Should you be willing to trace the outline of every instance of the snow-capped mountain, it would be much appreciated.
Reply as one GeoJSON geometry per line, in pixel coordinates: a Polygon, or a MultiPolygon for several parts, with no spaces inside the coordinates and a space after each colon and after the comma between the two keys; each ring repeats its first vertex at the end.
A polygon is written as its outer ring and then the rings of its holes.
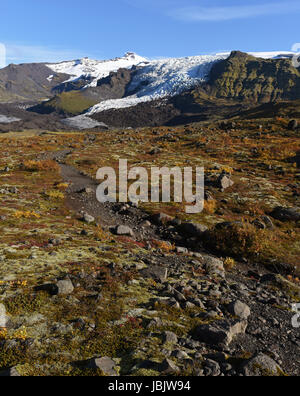
{"type": "MultiPolygon", "coordinates": [[[[208,80],[209,74],[214,64],[229,57],[230,52],[211,55],[205,55],[181,58],[173,58],[149,61],[146,65],[140,64],[141,67],[133,78],[128,90],[136,93],[121,99],[106,100],[92,107],[87,114],[90,115],[111,109],[116,109],[132,107],[140,103],[147,102],[161,98],[173,96],[177,95],[196,86],[200,83],[208,80]]],[[[294,53],[283,51],[271,52],[248,53],[258,58],[269,59],[275,59],[292,57],[294,53]]]]}
{"type": "MultiPolygon", "coordinates": [[[[147,59],[140,56],[132,52],[128,52],[122,57],[117,58],[110,60],[98,61],[100,60],[94,60],[87,58],[72,61],[68,61],[55,64],[47,64],[46,66],[56,73],[63,73],[72,76],[65,82],[69,82],[77,79],[81,77],[90,78],[93,80],[88,86],[96,86],[99,79],[106,77],[112,72],[115,72],[121,68],[130,68],[133,66],[144,66],[148,62],[147,59]]],[[[47,78],[51,79],[53,76],[51,75],[47,78]]]]}
{"type": "Polygon", "coordinates": [[[172,58],[152,61],[137,71],[136,75],[134,76],[128,89],[129,92],[136,92],[135,94],[122,99],[108,100],[100,103],[91,108],[88,114],[92,114],[114,108],[124,108],[133,106],[139,103],[146,102],[169,96],[173,96],[193,87],[200,82],[204,82],[208,77],[210,71],[214,63],[227,58],[230,54],[218,54],[216,55],[208,55],[180,58],[172,58]]]}

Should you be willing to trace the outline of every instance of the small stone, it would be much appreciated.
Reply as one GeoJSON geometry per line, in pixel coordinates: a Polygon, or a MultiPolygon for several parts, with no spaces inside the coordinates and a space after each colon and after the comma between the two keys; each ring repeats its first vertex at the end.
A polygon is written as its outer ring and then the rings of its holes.
{"type": "Polygon", "coordinates": [[[222,322],[218,322],[214,324],[208,325],[201,325],[196,328],[194,337],[199,341],[204,342],[208,344],[215,345],[224,345],[226,346],[230,344],[235,336],[239,334],[244,334],[247,328],[247,321],[236,321],[232,323],[225,321],[222,322]]]}
{"type": "Polygon", "coordinates": [[[164,339],[164,343],[169,343],[176,344],[178,343],[178,339],[176,334],[172,332],[168,331],[165,331],[163,335],[164,339]]]}
{"type": "Polygon", "coordinates": [[[118,376],[118,374],[116,368],[116,363],[109,357],[102,357],[100,358],[96,358],[90,359],[87,363],[87,368],[95,369],[99,369],[107,376],[118,376]]]}
{"type": "Polygon", "coordinates": [[[233,186],[234,184],[234,183],[228,175],[222,174],[219,178],[217,182],[218,186],[216,187],[223,189],[221,190],[225,190],[233,186]]]}
{"type": "Polygon", "coordinates": [[[182,223],[180,226],[180,230],[184,235],[194,237],[202,237],[203,235],[208,229],[206,226],[198,223],[182,223]]]}
{"type": "Polygon", "coordinates": [[[213,275],[220,275],[221,277],[225,277],[225,271],[223,261],[220,260],[211,256],[203,255],[203,259],[205,267],[206,270],[208,274],[213,275]]]}
{"type": "Polygon", "coordinates": [[[95,223],[95,218],[87,213],[84,213],[83,215],[83,219],[82,217],[83,221],[84,221],[89,224],[93,223],[94,221],[95,223]]]}
{"type": "Polygon", "coordinates": [[[73,290],[74,292],[74,287],[70,279],[65,279],[67,280],[62,280],[58,281],[56,285],[57,285],[58,290],[57,294],[60,295],[65,295],[72,294],[73,290]]]}
{"type": "Polygon", "coordinates": [[[16,367],[13,367],[9,369],[4,371],[0,372],[0,377],[21,377],[21,376],[16,367]]]}
{"type": "Polygon", "coordinates": [[[0,304],[0,328],[5,328],[7,327],[8,319],[7,315],[6,314],[6,306],[5,308],[4,304],[0,304]]]}
{"type": "Polygon", "coordinates": [[[280,372],[282,372],[282,370],[278,364],[272,359],[268,356],[262,353],[259,353],[259,354],[245,364],[243,368],[243,372],[245,376],[280,376],[280,372]]]}
{"type": "Polygon", "coordinates": [[[120,225],[116,227],[115,231],[116,235],[123,236],[129,236],[133,237],[134,235],[134,234],[131,228],[127,226],[121,225],[120,225]]]}
{"type": "Polygon", "coordinates": [[[180,370],[173,361],[169,359],[165,359],[162,363],[159,368],[159,371],[163,373],[164,374],[179,374],[180,372],[180,370]]]}
{"type": "Polygon", "coordinates": [[[248,305],[245,304],[238,300],[236,301],[231,303],[228,307],[228,311],[234,316],[238,317],[238,318],[247,320],[250,315],[251,315],[251,311],[248,305]]]}
{"type": "Polygon", "coordinates": [[[213,376],[215,377],[220,375],[221,373],[220,365],[215,361],[208,359],[204,362],[203,367],[204,365],[204,374],[207,376],[213,376]]]}
{"type": "Polygon", "coordinates": [[[159,213],[152,216],[152,222],[158,225],[166,224],[172,221],[173,219],[174,218],[168,215],[163,213],[159,213]]]}
{"type": "Polygon", "coordinates": [[[180,254],[188,254],[188,249],[183,247],[176,247],[176,252],[180,254]]]}

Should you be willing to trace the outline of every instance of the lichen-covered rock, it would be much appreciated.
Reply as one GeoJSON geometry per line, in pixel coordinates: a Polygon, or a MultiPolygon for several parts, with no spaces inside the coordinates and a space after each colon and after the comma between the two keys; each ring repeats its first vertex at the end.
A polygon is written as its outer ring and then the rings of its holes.
{"type": "Polygon", "coordinates": [[[245,304],[238,300],[233,302],[228,306],[228,311],[234,316],[238,317],[241,319],[247,320],[250,315],[251,315],[251,311],[248,305],[245,304]]]}
{"type": "Polygon", "coordinates": [[[179,374],[180,372],[180,370],[173,361],[169,359],[165,359],[159,367],[159,371],[164,374],[179,374]]]}
{"type": "Polygon", "coordinates": [[[249,361],[244,365],[243,370],[244,375],[249,376],[279,376],[283,374],[282,370],[278,364],[272,359],[268,356],[262,353],[259,353],[259,354],[249,361]]]}
{"type": "Polygon", "coordinates": [[[204,255],[203,256],[203,262],[205,269],[209,275],[218,275],[222,277],[225,277],[225,271],[223,261],[219,259],[212,256],[204,255]]]}
{"type": "Polygon", "coordinates": [[[283,222],[290,221],[299,221],[300,219],[300,208],[298,207],[289,208],[285,207],[277,207],[272,211],[271,216],[276,219],[283,222]]]}
{"type": "Polygon", "coordinates": [[[105,375],[110,376],[118,376],[118,373],[116,367],[117,366],[115,362],[109,357],[101,357],[97,358],[94,358],[87,361],[86,367],[92,369],[100,369],[105,375]]]}
{"type": "Polygon", "coordinates": [[[21,377],[21,375],[18,371],[16,367],[13,367],[9,369],[4,371],[0,372],[0,377],[21,377]]]}
{"type": "Polygon", "coordinates": [[[134,235],[133,231],[130,227],[122,225],[120,225],[116,227],[115,231],[116,235],[123,236],[129,236],[133,237],[134,235]]]}
{"type": "Polygon", "coordinates": [[[6,313],[6,309],[4,305],[5,304],[0,304],[0,328],[6,328],[8,323],[8,317],[6,313]]]}
{"type": "Polygon", "coordinates": [[[231,323],[227,321],[218,322],[210,325],[201,325],[196,328],[194,332],[194,338],[200,342],[204,342],[211,345],[217,345],[226,346],[230,344],[235,336],[239,334],[244,334],[247,328],[247,321],[236,321],[231,323]]]}

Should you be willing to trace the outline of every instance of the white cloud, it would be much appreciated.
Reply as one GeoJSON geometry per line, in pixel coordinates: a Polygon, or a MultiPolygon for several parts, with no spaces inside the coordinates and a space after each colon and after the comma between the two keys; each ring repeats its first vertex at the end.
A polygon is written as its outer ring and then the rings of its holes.
{"type": "Polygon", "coordinates": [[[82,58],[87,55],[81,51],[77,50],[66,50],[59,48],[54,48],[39,46],[12,44],[6,44],[6,64],[13,63],[42,62],[57,62],[65,60],[82,58]]]}
{"type": "Polygon", "coordinates": [[[209,7],[193,6],[174,9],[168,12],[168,15],[179,20],[196,22],[199,21],[205,21],[209,22],[216,21],[222,21],[255,17],[287,14],[300,11],[300,2],[291,2],[271,3],[256,5],[224,6],[222,7],[209,7]]]}

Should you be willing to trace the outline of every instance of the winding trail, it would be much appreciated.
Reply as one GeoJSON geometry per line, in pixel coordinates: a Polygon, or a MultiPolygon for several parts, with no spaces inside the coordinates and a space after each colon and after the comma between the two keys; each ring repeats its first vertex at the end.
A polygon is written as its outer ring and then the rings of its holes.
{"type": "Polygon", "coordinates": [[[153,224],[149,225],[145,225],[145,221],[149,219],[149,214],[137,207],[131,205],[118,203],[100,203],[96,197],[97,182],[75,168],[65,163],[65,158],[73,152],[69,150],[62,150],[62,151],[42,153],[39,157],[41,159],[48,159],[55,160],[59,165],[61,169],[61,174],[62,178],[69,186],[66,192],[66,203],[69,209],[76,213],[85,212],[94,217],[104,230],[112,231],[117,226],[122,225],[130,227],[133,231],[135,240],[140,241],[160,240],[164,234],[164,227],[153,224]]]}

